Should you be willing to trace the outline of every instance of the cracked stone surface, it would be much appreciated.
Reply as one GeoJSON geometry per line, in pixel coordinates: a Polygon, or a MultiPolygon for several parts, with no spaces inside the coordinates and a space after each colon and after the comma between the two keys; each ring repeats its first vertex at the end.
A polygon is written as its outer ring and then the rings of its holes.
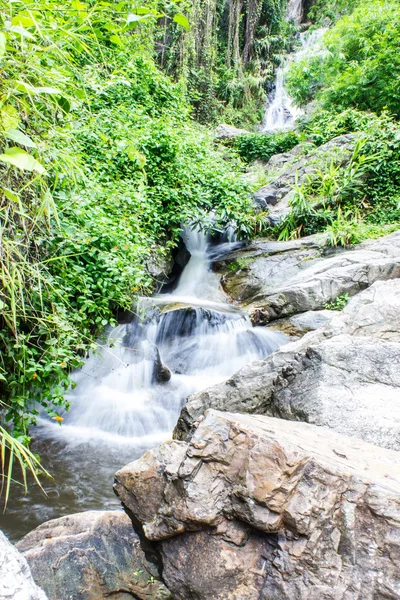
{"type": "Polygon", "coordinates": [[[187,437],[197,419],[210,407],[228,411],[264,414],[290,420],[304,421],[333,429],[340,433],[360,438],[383,447],[400,450],[400,279],[389,281],[379,281],[352,299],[343,311],[334,316],[322,327],[305,335],[301,340],[284,346],[264,360],[250,363],[225,382],[191,396],[182,410],[175,435],[182,440],[187,437]]]}
{"type": "Polygon", "coordinates": [[[8,540],[6,536],[0,530],[0,600],[47,600],[46,594],[35,584],[28,564],[26,560],[8,540]]]}
{"type": "Polygon", "coordinates": [[[400,454],[308,424],[255,415],[242,415],[209,410],[200,421],[189,442],[168,442],[120,470],[116,475],[115,490],[148,540],[159,553],[164,580],[176,600],[398,600],[400,593],[400,454]]]}
{"type": "Polygon", "coordinates": [[[293,242],[270,242],[262,240],[232,254],[225,259],[225,264],[240,265],[234,272],[230,271],[222,277],[222,283],[225,290],[237,304],[249,311],[255,324],[263,324],[276,319],[304,312],[324,309],[326,304],[345,294],[352,296],[367,288],[378,280],[388,280],[400,277],[400,231],[376,240],[369,240],[349,250],[338,250],[328,253],[323,246],[325,238],[320,236],[312,236],[293,242]]]}
{"type": "Polygon", "coordinates": [[[29,563],[34,579],[46,592],[50,600],[100,600],[111,597],[117,600],[171,600],[170,593],[158,579],[158,573],[154,565],[147,560],[140,546],[139,539],[132,527],[132,523],[125,513],[117,511],[90,511],[67,516],[46,522],[25,536],[17,545],[18,549],[29,563]]]}

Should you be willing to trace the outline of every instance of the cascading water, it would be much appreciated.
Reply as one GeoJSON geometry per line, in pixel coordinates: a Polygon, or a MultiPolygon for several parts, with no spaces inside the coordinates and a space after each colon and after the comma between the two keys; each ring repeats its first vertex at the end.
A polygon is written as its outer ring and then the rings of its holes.
{"type": "Polygon", "coordinates": [[[210,269],[210,262],[233,248],[230,242],[211,247],[206,235],[200,231],[185,228],[182,235],[191,256],[173,292],[139,300],[138,315],[131,323],[120,325],[109,332],[107,345],[89,358],[85,365],[75,376],[76,388],[70,395],[71,409],[64,417],[62,426],[45,418],[40,418],[34,435],[35,448],[41,454],[43,463],[56,479],[45,486],[49,495],[47,500],[32,486],[27,497],[21,497],[7,512],[7,518],[0,518],[0,526],[15,538],[46,520],[77,511],[120,506],[112,494],[113,474],[119,467],[141,455],[143,451],[169,438],[188,394],[203,389],[228,378],[249,361],[265,357],[279,346],[285,339],[283,335],[262,327],[252,327],[248,316],[227,303],[219,284],[219,276],[210,269]]]}
{"type": "MultiPolygon", "coordinates": [[[[264,119],[263,132],[274,132],[293,128],[296,119],[303,114],[302,108],[296,107],[292,99],[285,88],[285,81],[287,70],[292,63],[301,60],[307,53],[311,51],[315,54],[321,54],[324,50],[319,46],[318,42],[327,29],[319,29],[311,32],[304,32],[299,35],[301,46],[297,51],[287,56],[282,66],[277,69],[273,93],[270,97],[267,104],[264,119]]],[[[288,18],[290,18],[290,10],[295,10],[300,5],[296,0],[288,5],[288,18]]]]}

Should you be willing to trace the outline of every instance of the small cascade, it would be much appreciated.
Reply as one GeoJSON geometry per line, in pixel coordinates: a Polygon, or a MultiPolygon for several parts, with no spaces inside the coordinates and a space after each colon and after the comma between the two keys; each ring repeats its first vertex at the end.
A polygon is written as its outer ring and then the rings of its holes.
{"type": "MultiPolygon", "coordinates": [[[[299,35],[301,43],[300,48],[295,52],[289,55],[282,66],[277,69],[273,93],[270,97],[267,104],[264,119],[263,132],[273,132],[292,129],[297,118],[303,114],[302,108],[296,107],[292,99],[285,88],[285,79],[287,70],[292,63],[301,60],[312,49],[314,54],[323,52],[322,48],[318,46],[318,42],[327,29],[320,29],[310,32],[304,32],[299,35]]],[[[288,11],[288,18],[292,18],[290,10],[294,11],[303,5],[296,0],[294,0],[289,4],[288,11]]]]}
{"type": "MultiPolygon", "coordinates": [[[[151,443],[169,437],[185,400],[189,394],[224,380],[250,361],[264,357],[277,348],[283,339],[280,334],[261,327],[253,328],[248,316],[227,303],[219,284],[219,276],[210,269],[210,257],[232,248],[232,243],[226,242],[211,249],[207,235],[199,230],[185,228],[181,234],[191,257],[179,279],[177,286],[171,293],[141,299],[138,305],[138,315],[131,323],[121,325],[109,332],[108,343],[104,349],[90,357],[84,368],[76,376],[77,389],[70,395],[71,409],[63,415],[62,433],[65,437],[100,438],[114,443],[127,441],[144,443],[147,437],[151,443]]],[[[41,425],[61,433],[54,423],[42,420],[41,425]]]]}

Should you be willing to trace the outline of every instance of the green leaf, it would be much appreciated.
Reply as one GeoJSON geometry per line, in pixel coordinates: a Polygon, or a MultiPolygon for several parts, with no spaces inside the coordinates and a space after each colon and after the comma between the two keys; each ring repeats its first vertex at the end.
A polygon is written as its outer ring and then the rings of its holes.
{"type": "Polygon", "coordinates": [[[3,57],[6,51],[6,37],[4,33],[0,32],[0,59],[3,57]]]}
{"type": "Polygon", "coordinates": [[[22,92],[34,94],[47,94],[54,95],[63,93],[59,89],[50,87],[35,87],[26,82],[18,80],[15,84],[15,89],[22,92]]]}
{"type": "Polygon", "coordinates": [[[25,28],[27,27],[31,27],[35,26],[35,22],[32,18],[25,15],[17,15],[12,18],[11,25],[14,26],[21,26],[25,28]]]}
{"type": "Polygon", "coordinates": [[[122,40],[119,35],[113,34],[112,36],[111,34],[110,38],[109,38],[111,42],[121,47],[123,46],[123,44],[122,40]]]}
{"type": "Polygon", "coordinates": [[[17,34],[29,39],[35,39],[34,35],[32,34],[23,27],[18,25],[14,26],[10,26],[9,28],[9,32],[10,31],[17,34]]]}
{"type": "Polygon", "coordinates": [[[5,196],[10,200],[16,203],[19,203],[19,197],[11,190],[7,188],[3,187],[2,189],[5,196]]]}
{"type": "Polygon", "coordinates": [[[29,171],[34,171],[40,174],[44,174],[46,171],[44,167],[31,155],[25,151],[17,147],[13,147],[8,149],[2,154],[0,154],[0,162],[10,164],[22,170],[29,171]]]}
{"type": "Polygon", "coordinates": [[[190,30],[190,25],[188,20],[186,16],[180,13],[179,13],[174,16],[174,21],[185,29],[188,30],[190,30]]]}
{"type": "Polygon", "coordinates": [[[37,147],[34,141],[21,131],[14,129],[10,129],[4,133],[5,136],[15,142],[22,145],[28,147],[35,148],[37,147]]]}
{"type": "Polygon", "coordinates": [[[9,105],[4,105],[0,110],[0,122],[1,130],[4,131],[17,128],[19,123],[19,115],[17,110],[13,106],[9,105]]]}
{"type": "Polygon", "coordinates": [[[141,21],[145,20],[145,19],[153,16],[152,14],[138,15],[139,14],[129,13],[127,19],[127,24],[134,22],[141,21]]]}

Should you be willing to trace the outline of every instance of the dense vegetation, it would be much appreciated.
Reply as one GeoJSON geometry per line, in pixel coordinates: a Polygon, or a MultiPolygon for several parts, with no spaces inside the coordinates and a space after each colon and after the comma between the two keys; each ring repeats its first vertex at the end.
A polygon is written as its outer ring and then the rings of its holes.
{"type": "Polygon", "coordinates": [[[291,66],[286,84],[299,105],[314,101],[313,112],[299,123],[298,140],[318,146],[341,134],[354,133],[358,139],[349,161],[339,165],[334,155],[308,176],[305,181],[295,187],[291,213],[274,231],[282,239],[324,231],[328,232],[332,245],[355,243],[369,237],[376,237],[400,227],[400,100],[400,6],[397,1],[371,0],[363,3],[349,3],[333,2],[323,8],[318,2],[309,14],[318,15],[321,22],[329,16],[338,20],[325,34],[318,52],[311,52],[291,66]]]}
{"type": "MultiPolygon", "coordinates": [[[[177,240],[181,222],[197,220],[212,209],[217,221],[232,222],[244,234],[249,229],[249,190],[237,174],[235,159],[215,150],[208,130],[192,121],[184,81],[173,81],[156,66],[154,47],[160,19],[169,19],[184,29],[188,23],[179,6],[172,4],[167,10],[159,5],[133,8],[130,3],[84,2],[77,0],[67,6],[52,0],[23,1],[1,5],[0,57],[2,69],[0,118],[1,170],[0,209],[1,269],[0,308],[0,395],[3,405],[3,423],[8,423],[21,443],[28,443],[28,427],[37,414],[36,402],[46,408],[51,416],[57,419],[57,407],[65,404],[64,393],[71,383],[69,374],[82,360],[105,325],[114,322],[117,310],[129,310],[136,295],[149,293],[155,285],[148,268],[150,259],[168,253],[177,240]]],[[[10,440],[0,435],[7,446],[10,440]]]]}

